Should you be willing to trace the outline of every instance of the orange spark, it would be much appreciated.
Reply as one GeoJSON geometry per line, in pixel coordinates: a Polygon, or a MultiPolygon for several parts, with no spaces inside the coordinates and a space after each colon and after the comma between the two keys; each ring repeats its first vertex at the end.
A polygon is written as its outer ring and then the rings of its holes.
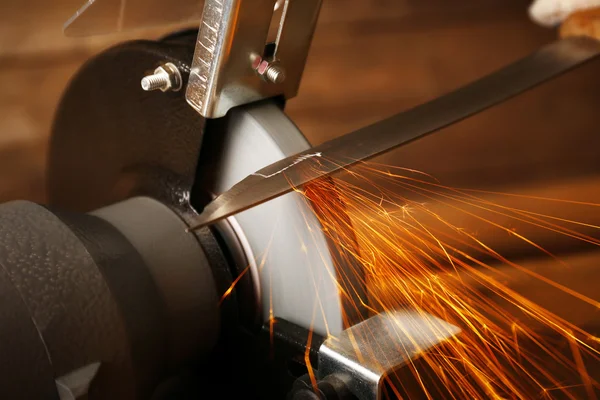
{"type": "MultiPolygon", "coordinates": [[[[567,237],[592,246],[600,246],[599,227],[593,224],[531,210],[508,206],[478,195],[500,194],[486,191],[462,190],[444,186],[432,177],[416,171],[372,164],[360,164],[352,170],[351,181],[323,179],[296,190],[312,202],[324,231],[331,241],[351,255],[361,270],[362,281],[353,285],[347,269],[337,265],[342,299],[354,299],[356,309],[368,304],[371,312],[383,312],[403,307],[413,308],[440,318],[461,328],[462,333],[444,345],[421,356],[420,363],[408,366],[423,395],[436,398],[564,398],[577,399],[584,395],[591,398],[600,385],[586,368],[586,362],[600,365],[598,335],[590,333],[511,286],[515,276],[547,290],[570,296],[584,304],[600,309],[600,302],[523,264],[495,246],[501,232],[520,246],[548,260],[548,264],[568,270],[569,266],[559,257],[549,252],[535,236],[540,232],[567,237]],[[455,220],[469,220],[488,236],[470,233],[470,229],[456,224],[455,220]],[[364,294],[357,284],[368,286],[368,294],[364,294]]],[[[566,207],[592,207],[597,211],[598,204],[508,194],[509,197],[559,203],[566,207]]],[[[393,387],[391,392],[400,397],[401,387],[393,387]]]]}

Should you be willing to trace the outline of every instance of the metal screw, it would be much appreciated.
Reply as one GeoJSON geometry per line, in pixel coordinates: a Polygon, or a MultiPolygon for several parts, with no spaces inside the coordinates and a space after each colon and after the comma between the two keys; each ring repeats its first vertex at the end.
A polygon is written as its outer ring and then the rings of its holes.
{"type": "Polygon", "coordinates": [[[266,70],[264,77],[270,82],[275,84],[279,84],[284,81],[286,76],[284,68],[278,64],[271,64],[266,70]]]}
{"type": "Polygon", "coordinates": [[[169,62],[162,65],[155,69],[154,74],[146,76],[141,80],[141,85],[143,90],[147,91],[160,90],[164,92],[169,90],[174,91],[179,91],[182,87],[182,78],[179,69],[173,64],[169,62]]]}
{"type": "Polygon", "coordinates": [[[260,56],[254,56],[253,67],[260,76],[268,82],[275,84],[283,83],[286,77],[285,69],[283,67],[279,62],[270,62],[261,58],[260,56]]]}

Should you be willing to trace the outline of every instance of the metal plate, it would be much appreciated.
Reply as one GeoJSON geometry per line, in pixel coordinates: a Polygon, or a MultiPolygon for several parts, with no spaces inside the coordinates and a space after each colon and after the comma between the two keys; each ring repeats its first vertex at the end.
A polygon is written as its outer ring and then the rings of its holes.
{"type": "Polygon", "coordinates": [[[321,6],[323,0],[288,0],[283,3],[283,11],[278,26],[277,36],[272,43],[274,47],[274,54],[263,59],[270,26],[274,17],[273,7],[279,4],[272,0],[206,0],[186,94],[189,104],[203,116],[207,118],[219,118],[225,116],[230,109],[237,106],[282,95],[287,99],[294,97],[298,91],[321,6]],[[261,78],[257,72],[261,70],[261,62],[276,61],[286,78],[278,82],[261,78]]]}
{"type": "Polygon", "coordinates": [[[360,400],[378,400],[382,398],[381,390],[384,378],[394,371],[461,332],[459,328],[431,315],[415,310],[398,310],[398,311],[379,314],[348,329],[337,337],[330,337],[319,348],[319,377],[323,379],[332,374],[343,380],[351,392],[360,400]]]}

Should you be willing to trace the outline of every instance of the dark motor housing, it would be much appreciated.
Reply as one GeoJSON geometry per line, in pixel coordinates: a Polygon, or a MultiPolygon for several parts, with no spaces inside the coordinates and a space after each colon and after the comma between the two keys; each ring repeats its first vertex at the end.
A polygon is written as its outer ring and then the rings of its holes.
{"type": "Polygon", "coordinates": [[[209,262],[197,238],[187,233],[185,223],[169,208],[153,199],[138,197],[88,214],[56,212],[32,203],[21,201],[0,205],[0,318],[0,357],[4,371],[0,377],[0,387],[5,398],[26,399],[78,398],[90,388],[89,399],[149,399],[161,381],[176,373],[190,361],[206,356],[216,343],[219,332],[218,296],[209,262]]]}

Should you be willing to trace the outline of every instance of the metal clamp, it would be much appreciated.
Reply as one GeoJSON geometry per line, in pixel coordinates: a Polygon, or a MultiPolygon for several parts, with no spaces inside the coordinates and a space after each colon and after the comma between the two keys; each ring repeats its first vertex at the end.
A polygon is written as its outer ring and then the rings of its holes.
{"type": "Polygon", "coordinates": [[[231,108],[241,105],[280,95],[288,99],[294,97],[297,93],[321,6],[323,0],[206,0],[185,98],[190,105],[206,118],[216,118],[224,116],[231,108]],[[266,43],[272,22],[277,24],[277,34],[274,43],[266,43]],[[279,18],[279,13],[274,15],[274,10],[279,4],[283,7],[279,21],[273,20],[279,18]]]}

